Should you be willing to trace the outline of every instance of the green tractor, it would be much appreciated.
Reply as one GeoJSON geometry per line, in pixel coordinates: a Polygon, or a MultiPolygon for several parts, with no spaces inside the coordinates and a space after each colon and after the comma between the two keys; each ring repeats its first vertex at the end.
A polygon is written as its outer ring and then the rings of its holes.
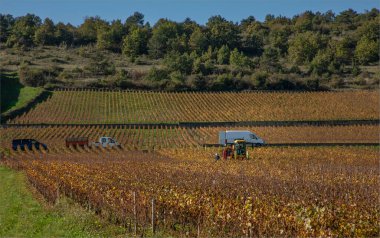
{"type": "Polygon", "coordinates": [[[236,139],[232,145],[227,145],[225,149],[224,147],[223,154],[223,158],[226,159],[230,158],[243,160],[245,159],[249,159],[246,143],[246,141],[241,139],[236,139]]]}

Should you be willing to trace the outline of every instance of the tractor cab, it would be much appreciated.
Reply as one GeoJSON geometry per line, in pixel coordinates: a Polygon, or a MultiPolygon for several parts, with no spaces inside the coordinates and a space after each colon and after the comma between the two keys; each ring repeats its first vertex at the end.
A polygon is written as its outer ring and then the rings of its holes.
{"type": "Polygon", "coordinates": [[[226,144],[226,146],[223,151],[223,158],[226,159],[242,159],[240,160],[248,159],[248,154],[246,145],[246,141],[242,139],[237,139],[231,144],[226,144]]]}
{"type": "Polygon", "coordinates": [[[233,147],[234,155],[234,159],[242,159],[240,160],[246,159],[248,158],[247,154],[246,143],[246,142],[247,141],[238,139],[239,140],[234,140],[233,147]]]}

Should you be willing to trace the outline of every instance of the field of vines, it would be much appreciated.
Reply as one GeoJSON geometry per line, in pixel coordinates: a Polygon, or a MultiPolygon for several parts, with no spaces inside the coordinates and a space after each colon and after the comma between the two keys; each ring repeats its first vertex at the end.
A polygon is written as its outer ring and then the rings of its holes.
{"type": "Polygon", "coordinates": [[[86,208],[110,221],[124,226],[137,237],[153,236],[155,232],[164,236],[187,237],[282,237],[378,237],[380,233],[380,210],[379,197],[380,175],[378,146],[312,146],[311,143],[380,143],[380,128],[378,124],[320,125],[306,124],[269,126],[245,126],[227,127],[217,123],[190,124],[193,122],[317,121],[322,120],[378,120],[380,116],[379,95],[377,91],[305,92],[179,92],[173,93],[163,92],[81,90],[59,90],[27,112],[9,121],[0,130],[0,165],[24,171],[30,183],[50,202],[58,202],[62,196],[69,197],[86,208]],[[310,147],[285,146],[248,148],[250,160],[214,160],[214,153],[222,154],[222,148],[205,146],[218,143],[218,132],[223,130],[248,130],[254,132],[268,144],[305,143],[310,147]],[[65,147],[66,137],[88,137],[90,142],[96,141],[103,136],[111,136],[122,145],[116,148],[65,147]],[[35,139],[47,145],[49,150],[11,150],[12,139],[35,139]],[[178,122],[191,122],[181,127],[178,122]],[[43,125],[23,125],[19,124],[47,124],[43,125]]]}
{"type": "Polygon", "coordinates": [[[97,141],[100,136],[109,136],[115,138],[118,142],[122,144],[123,149],[130,150],[170,148],[193,147],[197,147],[207,144],[214,144],[218,143],[218,132],[226,129],[247,130],[254,132],[268,143],[365,143],[379,143],[380,128],[376,125],[346,125],[344,126],[274,126],[252,127],[198,127],[190,128],[163,126],[156,126],[149,128],[145,128],[137,126],[121,126],[113,128],[109,128],[106,126],[58,126],[36,127],[12,127],[0,129],[1,136],[0,141],[0,147],[5,148],[10,148],[12,139],[33,138],[48,145],[49,149],[53,149],[61,150],[65,145],[65,139],[68,137],[87,137],[92,141],[97,141]]]}
{"type": "Polygon", "coordinates": [[[323,120],[374,119],[379,119],[379,95],[377,91],[318,92],[301,92],[297,93],[277,92],[244,92],[240,93],[234,92],[205,93],[199,92],[179,92],[175,93],[163,92],[119,91],[71,90],[53,91],[49,98],[28,112],[8,122],[9,123],[60,123],[97,124],[112,123],[116,124],[127,123],[189,122],[222,121],[268,121],[323,120]]]}
{"type": "Polygon", "coordinates": [[[380,222],[379,185],[379,156],[377,147],[319,147],[295,148],[277,147],[250,149],[250,154],[254,155],[250,160],[244,161],[227,160],[213,161],[214,148],[168,148],[158,150],[154,153],[144,153],[137,151],[126,152],[118,150],[111,150],[106,153],[89,153],[83,150],[73,152],[61,151],[45,153],[36,151],[16,152],[2,158],[1,163],[13,168],[25,171],[29,181],[51,202],[59,202],[60,196],[68,196],[90,210],[112,222],[123,225],[138,236],[150,235],[155,231],[167,236],[196,237],[217,237],[290,236],[317,237],[321,236],[338,237],[378,237],[380,222]]]}

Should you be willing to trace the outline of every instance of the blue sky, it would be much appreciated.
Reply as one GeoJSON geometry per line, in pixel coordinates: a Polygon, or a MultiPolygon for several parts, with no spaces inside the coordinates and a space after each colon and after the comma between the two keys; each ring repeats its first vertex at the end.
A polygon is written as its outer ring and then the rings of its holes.
{"type": "Polygon", "coordinates": [[[331,9],[336,13],[351,8],[359,12],[373,8],[380,8],[380,0],[107,0],[10,0],[0,0],[0,13],[5,14],[11,14],[14,16],[19,16],[31,13],[38,15],[43,19],[47,17],[51,18],[55,22],[61,21],[65,23],[71,22],[74,26],[81,24],[86,16],[99,16],[104,19],[108,20],[119,19],[124,20],[134,12],[139,11],[145,15],[145,20],[150,22],[152,25],[160,18],[166,18],[177,21],[183,21],[187,16],[203,25],[211,15],[221,15],[227,19],[237,22],[246,17],[252,15],[260,21],[264,20],[266,14],[281,15],[291,17],[306,10],[308,10],[324,12],[331,9]]]}

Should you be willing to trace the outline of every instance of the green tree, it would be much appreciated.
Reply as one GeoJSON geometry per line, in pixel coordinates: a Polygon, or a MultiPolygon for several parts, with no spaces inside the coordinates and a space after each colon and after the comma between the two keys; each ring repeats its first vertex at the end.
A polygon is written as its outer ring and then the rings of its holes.
{"type": "Polygon", "coordinates": [[[189,18],[186,18],[183,22],[179,24],[181,29],[181,33],[186,35],[186,38],[189,39],[193,32],[198,29],[201,29],[199,25],[194,21],[189,18]]]}
{"type": "Polygon", "coordinates": [[[35,32],[34,37],[34,41],[36,44],[43,45],[52,45],[56,44],[56,39],[54,34],[55,32],[55,26],[52,20],[48,18],[47,17],[44,21],[44,22],[35,32]]]}
{"type": "Polygon", "coordinates": [[[206,25],[210,34],[210,41],[213,46],[214,47],[219,48],[224,45],[226,45],[230,48],[234,48],[238,46],[239,40],[239,31],[238,26],[227,20],[219,15],[217,16],[210,17],[206,25]]]}
{"type": "Polygon", "coordinates": [[[166,20],[161,19],[158,22],[154,27],[152,31],[152,36],[149,41],[148,44],[148,51],[150,55],[154,58],[158,58],[162,57],[168,52],[173,49],[171,48],[173,41],[175,41],[177,37],[179,37],[178,27],[176,23],[166,20]]]}
{"type": "Polygon", "coordinates": [[[181,72],[177,71],[174,71],[169,74],[169,76],[170,80],[166,87],[166,89],[171,90],[177,90],[183,87],[185,81],[185,77],[181,72]]]}
{"type": "Polygon", "coordinates": [[[356,35],[357,35],[358,39],[362,39],[360,38],[365,37],[369,39],[370,40],[376,40],[380,39],[380,31],[379,22],[380,18],[376,19],[378,20],[367,21],[355,31],[356,35]]]}
{"type": "Polygon", "coordinates": [[[147,52],[148,32],[148,30],[144,28],[135,28],[128,35],[124,37],[122,49],[123,54],[124,54],[134,60],[137,56],[148,53],[147,52]]]}
{"type": "Polygon", "coordinates": [[[236,47],[231,53],[230,56],[230,64],[236,68],[240,69],[249,66],[249,60],[241,51],[240,53],[236,47]]]}
{"type": "Polygon", "coordinates": [[[269,47],[265,49],[263,54],[260,58],[260,64],[261,68],[265,69],[270,72],[277,72],[281,67],[281,65],[279,63],[279,52],[277,49],[270,47],[269,47]]]}
{"type": "Polygon", "coordinates": [[[181,73],[182,74],[191,74],[192,70],[193,61],[191,57],[186,53],[181,55],[177,52],[172,52],[167,54],[164,60],[164,64],[170,72],[177,71],[181,73]]]}
{"type": "Polygon", "coordinates": [[[58,43],[64,43],[69,45],[73,44],[74,40],[74,33],[76,29],[71,25],[69,24],[65,25],[64,23],[60,22],[56,24],[55,29],[54,35],[57,42],[58,43]]]}
{"type": "Polygon", "coordinates": [[[363,65],[365,65],[372,62],[375,62],[379,60],[379,41],[376,41],[369,39],[365,36],[360,39],[360,40],[357,45],[355,51],[355,56],[359,63],[363,65]]]}
{"type": "Polygon", "coordinates": [[[122,45],[123,41],[123,38],[126,34],[126,29],[120,20],[115,20],[113,21],[112,22],[109,31],[110,31],[111,39],[111,48],[112,50],[117,52],[121,52],[122,45]]]}
{"type": "Polygon", "coordinates": [[[189,44],[190,48],[198,53],[201,53],[207,49],[208,44],[208,40],[207,35],[202,31],[203,30],[199,27],[195,29],[190,36],[189,40],[189,44]]]}
{"type": "Polygon", "coordinates": [[[242,30],[243,32],[246,29],[252,24],[256,22],[256,20],[254,16],[250,16],[246,18],[242,20],[241,19],[240,26],[240,27],[242,30]]]}
{"type": "Polygon", "coordinates": [[[338,41],[333,42],[334,52],[335,52],[334,56],[337,62],[340,64],[348,65],[352,63],[355,47],[355,43],[353,39],[349,37],[344,37],[344,38],[338,41]]]}
{"type": "Polygon", "coordinates": [[[357,16],[358,16],[357,12],[352,9],[348,9],[348,10],[343,11],[338,15],[336,17],[335,23],[337,24],[337,28],[338,27],[342,30],[352,30],[356,28],[356,24],[355,26],[357,16]]]}
{"type": "Polygon", "coordinates": [[[77,30],[79,37],[78,35],[77,43],[81,45],[83,44],[96,43],[98,36],[98,30],[103,30],[108,28],[109,26],[108,22],[107,22],[103,20],[98,16],[94,17],[87,17],[84,22],[85,23],[81,24],[77,30]]]}
{"type": "Polygon", "coordinates": [[[138,12],[134,12],[134,14],[130,16],[126,19],[125,26],[127,30],[131,30],[132,28],[139,27],[143,27],[144,23],[144,15],[142,13],[138,12]]]}
{"type": "Polygon", "coordinates": [[[121,52],[122,37],[125,35],[125,30],[123,25],[120,20],[116,20],[111,23],[111,25],[101,24],[97,30],[97,48],[102,49],[111,50],[117,52],[121,52]]]}
{"type": "Polygon", "coordinates": [[[108,25],[104,25],[99,29],[97,29],[97,34],[96,47],[99,49],[104,50],[108,50],[112,48],[112,35],[110,29],[108,25]]]}
{"type": "Polygon", "coordinates": [[[288,39],[291,34],[291,32],[289,27],[284,27],[281,29],[272,29],[270,32],[269,37],[269,41],[272,47],[277,48],[279,51],[281,55],[285,55],[287,53],[288,47],[288,39]]]}
{"type": "Polygon", "coordinates": [[[217,58],[216,50],[215,52],[213,48],[211,45],[209,46],[207,51],[203,53],[201,57],[204,62],[209,61],[207,60],[214,62],[217,58]]]}
{"type": "Polygon", "coordinates": [[[310,67],[311,65],[311,70],[318,75],[321,75],[328,72],[328,68],[332,60],[331,50],[319,50],[318,52],[312,61],[310,67]]]}
{"type": "Polygon", "coordinates": [[[241,39],[240,40],[241,44],[241,48],[244,52],[248,54],[259,55],[262,53],[264,45],[264,40],[265,30],[262,25],[258,22],[253,22],[245,28],[241,35],[241,39]]]}
{"type": "Polygon", "coordinates": [[[296,20],[294,26],[296,30],[296,31],[301,32],[311,31],[313,27],[313,19],[315,15],[310,11],[306,11],[296,18],[296,20]]]}
{"type": "Polygon", "coordinates": [[[230,52],[229,48],[227,47],[229,46],[224,45],[218,50],[217,59],[218,64],[229,64],[230,52]]]}
{"type": "Polygon", "coordinates": [[[198,74],[202,72],[203,72],[204,68],[204,65],[200,57],[196,57],[198,58],[193,59],[192,72],[194,74],[198,74]]]}
{"type": "Polygon", "coordinates": [[[174,51],[178,52],[183,53],[188,51],[188,41],[185,34],[181,34],[174,38],[170,39],[169,38],[167,52],[174,51]]]}
{"type": "Polygon", "coordinates": [[[306,32],[304,33],[300,33],[296,35],[295,36],[290,42],[288,51],[290,60],[297,64],[301,64],[311,62],[311,61],[315,56],[320,49],[324,48],[324,43],[320,35],[313,32],[306,32]]]}
{"type": "Polygon", "coordinates": [[[11,34],[7,41],[7,45],[10,46],[24,46],[28,47],[33,45],[33,40],[35,33],[35,32],[41,24],[41,19],[37,16],[32,14],[28,14],[26,15],[21,17],[17,17],[11,31],[11,34]]]}
{"type": "Polygon", "coordinates": [[[11,33],[11,30],[15,21],[15,20],[12,15],[6,14],[0,14],[0,42],[6,42],[11,33]]]}

